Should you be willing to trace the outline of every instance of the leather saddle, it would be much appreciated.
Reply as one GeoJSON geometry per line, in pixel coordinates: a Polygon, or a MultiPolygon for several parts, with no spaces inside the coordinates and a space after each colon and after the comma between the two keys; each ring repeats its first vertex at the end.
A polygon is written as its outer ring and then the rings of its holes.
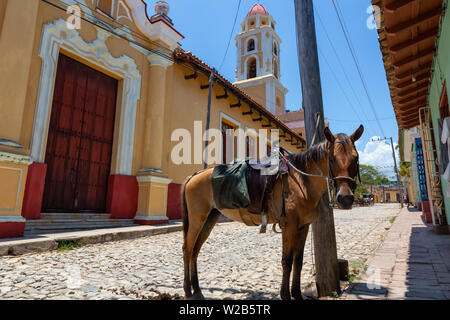
{"type": "Polygon", "coordinates": [[[287,175],[288,169],[286,164],[278,156],[273,156],[264,159],[259,162],[249,161],[248,169],[246,175],[246,179],[249,197],[250,199],[250,205],[246,208],[250,213],[257,214],[262,214],[267,212],[267,204],[269,196],[271,195],[276,181],[281,178],[285,180],[283,184],[283,193],[287,185],[287,175]]]}

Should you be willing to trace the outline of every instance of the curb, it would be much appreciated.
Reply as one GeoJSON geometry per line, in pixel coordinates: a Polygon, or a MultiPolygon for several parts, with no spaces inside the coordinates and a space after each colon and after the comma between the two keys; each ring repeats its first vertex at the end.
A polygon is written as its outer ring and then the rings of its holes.
{"type": "Polygon", "coordinates": [[[13,238],[0,240],[0,256],[13,255],[15,256],[30,253],[41,252],[50,250],[54,250],[58,248],[58,243],[64,240],[79,241],[85,244],[95,244],[113,241],[125,240],[158,235],[182,231],[183,227],[181,222],[171,222],[171,223],[159,226],[136,226],[120,228],[100,229],[72,232],[47,234],[28,236],[21,238],[13,238]]]}

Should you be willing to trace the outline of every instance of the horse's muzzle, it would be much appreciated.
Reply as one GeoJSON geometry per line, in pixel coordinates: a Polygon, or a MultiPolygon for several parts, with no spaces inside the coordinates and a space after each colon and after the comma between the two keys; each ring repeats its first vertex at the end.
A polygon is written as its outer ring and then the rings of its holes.
{"type": "Polygon", "coordinates": [[[354,196],[352,195],[347,195],[343,196],[338,194],[337,201],[340,209],[348,210],[353,208],[352,207],[354,200],[354,196]]]}

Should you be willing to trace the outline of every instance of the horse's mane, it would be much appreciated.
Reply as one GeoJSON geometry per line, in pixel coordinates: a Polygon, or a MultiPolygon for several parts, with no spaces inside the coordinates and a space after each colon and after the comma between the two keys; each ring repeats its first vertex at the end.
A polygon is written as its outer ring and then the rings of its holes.
{"type": "Polygon", "coordinates": [[[289,160],[294,166],[300,170],[305,170],[307,165],[309,161],[317,162],[323,160],[327,157],[328,153],[328,141],[324,141],[310,148],[303,152],[289,156],[289,160]]]}

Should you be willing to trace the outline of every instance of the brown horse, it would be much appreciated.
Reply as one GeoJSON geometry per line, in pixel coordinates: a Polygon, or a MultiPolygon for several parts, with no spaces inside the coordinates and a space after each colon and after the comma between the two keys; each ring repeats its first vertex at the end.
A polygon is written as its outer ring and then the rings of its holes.
{"type": "MultiPolygon", "coordinates": [[[[336,197],[339,207],[343,209],[351,209],[354,199],[353,192],[356,185],[355,179],[359,172],[358,154],[354,144],[362,135],[364,129],[362,125],[350,136],[343,134],[333,135],[328,128],[324,128],[326,140],[302,153],[289,157],[288,185],[289,190],[284,199],[284,214],[280,215],[283,209],[283,187],[280,179],[276,181],[267,205],[268,223],[273,224],[279,222],[282,232],[282,266],[283,270],[282,283],[280,294],[282,299],[291,299],[291,295],[298,300],[302,299],[300,284],[300,276],[302,267],[304,247],[310,224],[318,218],[320,201],[328,186],[324,178],[305,174],[317,175],[326,174],[330,180],[334,182],[336,197]],[[289,288],[289,282],[293,264],[294,271],[291,292],[289,288]]],[[[213,167],[197,173],[188,178],[182,189],[184,238],[183,250],[184,268],[184,288],[186,299],[203,299],[198,279],[197,268],[197,260],[201,247],[207,239],[221,214],[235,221],[244,222],[248,225],[249,218],[256,225],[262,225],[262,215],[251,214],[245,209],[230,210],[224,209],[219,211],[215,205],[211,180],[213,167]]]]}

